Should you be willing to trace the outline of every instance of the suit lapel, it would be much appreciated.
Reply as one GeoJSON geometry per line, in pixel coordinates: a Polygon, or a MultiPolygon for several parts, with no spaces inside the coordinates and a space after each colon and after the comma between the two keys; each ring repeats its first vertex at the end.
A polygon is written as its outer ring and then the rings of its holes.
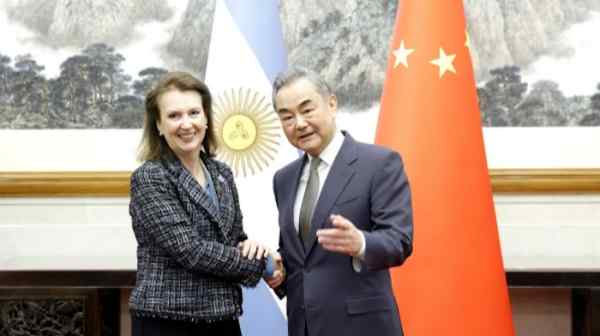
{"type": "Polygon", "coordinates": [[[316,243],[316,231],[324,226],[328,220],[331,210],[337,199],[355,174],[353,164],[357,158],[356,150],[354,140],[348,135],[346,135],[343,144],[330,169],[322,189],[315,209],[313,215],[311,223],[311,231],[309,236],[311,240],[306,251],[307,258],[316,243]]]}

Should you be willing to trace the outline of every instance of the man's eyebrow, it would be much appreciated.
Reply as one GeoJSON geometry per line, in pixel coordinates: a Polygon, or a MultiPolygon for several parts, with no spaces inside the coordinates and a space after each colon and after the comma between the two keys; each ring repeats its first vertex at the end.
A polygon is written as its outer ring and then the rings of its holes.
{"type": "Polygon", "coordinates": [[[302,107],[303,107],[313,102],[311,101],[313,100],[307,99],[306,99],[300,103],[299,106],[302,107]]]}
{"type": "MultiPolygon", "coordinates": [[[[298,105],[301,109],[302,108],[309,104],[313,102],[310,98],[308,98],[304,100],[298,105]]],[[[276,113],[282,113],[289,112],[289,109],[285,108],[284,108],[277,109],[276,113]]]]}

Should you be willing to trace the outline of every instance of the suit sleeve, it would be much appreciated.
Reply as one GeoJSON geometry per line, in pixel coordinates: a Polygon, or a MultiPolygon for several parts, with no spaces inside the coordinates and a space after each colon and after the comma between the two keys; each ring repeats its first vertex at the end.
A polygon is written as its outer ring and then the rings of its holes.
{"type": "Polygon", "coordinates": [[[395,152],[391,152],[384,157],[382,167],[377,170],[373,179],[370,192],[372,229],[364,233],[366,245],[364,262],[369,270],[377,270],[400,265],[412,254],[413,226],[411,196],[409,185],[400,156],[395,152]]]}
{"type": "Polygon", "coordinates": [[[135,231],[141,231],[139,235],[147,237],[153,241],[184,267],[191,270],[239,282],[246,286],[255,286],[261,278],[265,266],[263,260],[249,260],[242,257],[241,253],[237,248],[214,241],[203,240],[189,219],[176,196],[170,192],[165,179],[158,173],[146,171],[137,171],[133,175],[131,181],[131,198],[130,211],[135,231]]]}
{"type": "MultiPolygon", "coordinates": [[[[287,296],[287,269],[287,263],[285,259],[283,259],[283,266],[285,271],[286,269],[286,273],[285,277],[282,282],[278,287],[274,288],[273,289],[274,293],[277,295],[279,299],[282,299],[287,296]]],[[[281,248],[278,249],[279,253],[281,254],[281,248]]],[[[280,239],[280,247],[281,245],[281,237],[280,239]]]]}
{"type": "MultiPolygon", "coordinates": [[[[287,261],[284,259],[282,259],[283,265],[286,272],[286,276],[281,284],[277,287],[273,289],[274,293],[282,300],[287,294],[287,261]]],[[[279,205],[278,196],[276,189],[276,184],[278,173],[275,173],[273,180],[273,190],[274,196],[276,203],[277,209],[279,209],[279,205]]],[[[283,245],[282,247],[281,231],[279,237],[279,243],[278,252],[283,257],[282,253],[283,245]]]]}

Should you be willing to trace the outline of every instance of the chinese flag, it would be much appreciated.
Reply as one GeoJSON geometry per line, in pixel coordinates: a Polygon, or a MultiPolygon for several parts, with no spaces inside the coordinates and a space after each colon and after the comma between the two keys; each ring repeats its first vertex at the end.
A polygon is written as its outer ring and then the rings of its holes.
{"type": "Polygon", "coordinates": [[[471,62],[462,0],[431,1],[417,0],[401,0],[399,6],[387,70],[376,138],[377,143],[396,149],[402,154],[412,190],[414,217],[414,252],[404,266],[391,270],[396,298],[398,302],[405,333],[409,336],[427,336],[514,335],[513,327],[483,141],[481,123],[471,62]]]}

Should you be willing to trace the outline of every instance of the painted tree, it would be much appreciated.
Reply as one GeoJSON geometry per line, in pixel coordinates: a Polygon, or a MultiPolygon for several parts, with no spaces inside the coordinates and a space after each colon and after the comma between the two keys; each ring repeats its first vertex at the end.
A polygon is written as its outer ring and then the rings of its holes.
{"type": "Polygon", "coordinates": [[[598,92],[591,96],[590,102],[591,112],[584,116],[582,118],[577,125],[584,126],[600,126],[600,83],[598,83],[597,88],[598,92]]]}
{"type": "Polygon", "coordinates": [[[120,53],[116,53],[114,48],[103,43],[97,43],[89,46],[83,50],[83,55],[90,57],[90,79],[94,95],[94,102],[98,101],[111,103],[120,96],[129,93],[128,81],[131,81],[131,77],[125,74],[120,64],[126,59],[120,53]]]}
{"type": "Polygon", "coordinates": [[[489,71],[492,77],[481,89],[480,87],[478,91],[480,98],[480,107],[484,124],[488,122],[487,126],[513,126],[513,115],[515,108],[523,99],[524,94],[527,90],[527,83],[522,82],[520,72],[520,68],[516,66],[506,66],[489,71]]]}
{"type": "Polygon", "coordinates": [[[6,99],[9,95],[9,90],[11,77],[14,72],[10,64],[12,60],[7,56],[0,54],[0,101],[3,105],[7,103],[6,99]]]}
{"type": "Polygon", "coordinates": [[[111,116],[112,120],[112,125],[117,128],[140,128],[143,126],[144,114],[144,101],[139,97],[132,95],[126,95],[118,98],[115,103],[114,110],[111,116]]]}
{"type": "Polygon", "coordinates": [[[114,105],[114,111],[111,117],[113,126],[119,128],[138,128],[142,127],[144,115],[144,99],[146,94],[161,77],[168,72],[166,69],[155,67],[150,67],[142,70],[138,73],[139,79],[133,82],[132,86],[134,95],[126,95],[118,98],[114,105]]]}
{"type": "Polygon", "coordinates": [[[76,55],[70,57],[61,64],[61,70],[60,75],[53,83],[52,94],[51,94],[53,105],[56,109],[56,116],[61,120],[56,120],[55,123],[68,128],[84,128],[87,126],[86,121],[86,115],[85,111],[89,108],[94,100],[94,92],[91,74],[93,63],[90,57],[83,55],[76,55]]]}
{"type": "Polygon", "coordinates": [[[11,65],[11,61],[10,57],[0,54],[0,128],[10,128],[10,122],[13,118],[13,112],[11,106],[12,102],[10,90],[11,77],[13,76],[14,71],[11,65]]]}
{"type": "Polygon", "coordinates": [[[566,126],[572,127],[576,127],[584,116],[590,113],[590,96],[580,95],[575,95],[567,98],[566,106],[563,110],[567,119],[566,126]]]}
{"type": "Polygon", "coordinates": [[[595,112],[600,113],[600,82],[599,84],[598,82],[597,87],[598,92],[591,96],[591,109],[595,112]]]}
{"type": "Polygon", "coordinates": [[[509,126],[510,118],[508,112],[501,109],[492,105],[493,100],[489,92],[483,87],[477,89],[478,100],[482,121],[482,125],[486,127],[498,127],[509,126]]]}
{"type": "Polygon", "coordinates": [[[542,80],[535,83],[531,91],[523,101],[522,103],[515,107],[513,114],[513,120],[512,124],[516,126],[564,126],[568,123],[565,110],[567,101],[556,82],[548,80],[542,80]]]}
{"type": "Polygon", "coordinates": [[[44,66],[39,65],[29,54],[24,55],[20,55],[15,58],[15,70],[11,76],[10,81],[10,90],[12,97],[12,105],[16,112],[14,119],[11,124],[11,128],[44,128],[47,126],[48,114],[48,85],[47,81],[41,72],[44,70],[44,66]]]}
{"type": "Polygon", "coordinates": [[[145,97],[146,94],[151,88],[163,75],[167,73],[166,69],[154,67],[150,67],[142,70],[138,73],[139,79],[135,81],[132,86],[134,91],[134,94],[139,97],[145,97]]]}

